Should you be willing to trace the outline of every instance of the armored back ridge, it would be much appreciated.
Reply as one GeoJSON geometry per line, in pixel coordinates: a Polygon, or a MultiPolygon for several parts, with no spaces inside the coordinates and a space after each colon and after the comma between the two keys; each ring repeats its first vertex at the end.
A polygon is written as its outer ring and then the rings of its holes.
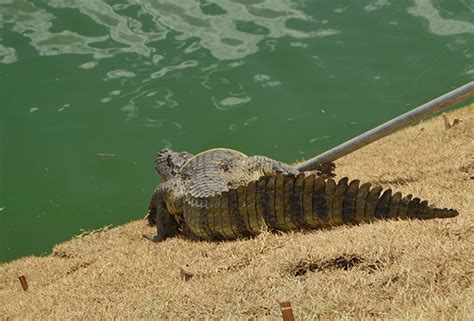
{"type": "Polygon", "coordinates": [[[156,189],[149,206],[149,220],[157,226],[158,234],[151,239],[158,241],[181,231],[205,240],[233,239],[256,235],[265,229],[284,231],[321,228],[347,224],[355,224],[372,221],[377,219],[406,218],[428,219],[452,217],[459,214],[455,209],[440,209],[411,195],[403,197],[400,192],[392,193],[391,189],[384,190],[380,186],[371,187],[370,183],[360,184],[359,180],[350,181],[346,176],[338,181],[313,173],[300,173],[289,165],[261,156],[250,157],[235,151],[224,149],[215,149],[197,155],[186,163],[174,178],[162,184],[156,189]]]}

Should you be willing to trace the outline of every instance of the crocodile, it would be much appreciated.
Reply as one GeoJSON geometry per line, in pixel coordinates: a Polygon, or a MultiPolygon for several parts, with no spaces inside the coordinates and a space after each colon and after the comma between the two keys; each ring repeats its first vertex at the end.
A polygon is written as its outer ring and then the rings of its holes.
{"type": "Polygon", "coordinates": [[[265,230],[278,231],[306,230],[330,227],[346,224],[351,225],[382,219],[422,219],[455,217],[459,214],[456,209],[439,208],[410,194],[403,197],[401,193],[366,183],[362,184],[356,179],[351,181],[346,177],[336,180],[329,175],[316,171],[300,172],[292,166],[264,156],[248,156],[238,151],[224,148],[216,148],[194,155],[187,152],[177,152],[167,149],[160,150],[155,161],[155,167],[162,181],[155,190],[150,201],[147,216],[149,224],[157,228],[157,235],[143,235],[148,239],[158,242],[180,233],[202,240],[229,240],[254,236],[265,230]]]}

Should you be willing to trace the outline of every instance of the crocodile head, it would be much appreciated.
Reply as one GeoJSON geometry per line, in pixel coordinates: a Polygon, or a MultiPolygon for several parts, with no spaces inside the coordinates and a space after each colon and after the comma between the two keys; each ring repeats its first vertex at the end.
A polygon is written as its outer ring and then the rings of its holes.
{"type": "Polygon", "coordinates": [[[155,162],[155,168],[160,176],[164,181],[171,179],[176,176],[176,175],[184,164],[187,163],[185,162],[194,156],[187,152],[175,152],[169,149],[164,148],[157,155],[155,162]]]}

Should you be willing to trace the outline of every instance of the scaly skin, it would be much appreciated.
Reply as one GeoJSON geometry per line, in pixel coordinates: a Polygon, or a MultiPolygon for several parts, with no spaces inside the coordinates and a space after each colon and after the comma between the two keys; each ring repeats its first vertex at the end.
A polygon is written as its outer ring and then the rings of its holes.
{"type": "MultiPolygon", "coordinates": [[[[149,238],[155,241],[161,241],[182,231],[204,240],[233,239],[257,235],[265,229],[285,231],[328,227],[346,224],[356,224],[380,219],[401,218],[414,218],[423,219],[452,217],[458,215],[458,211],[451,209],[439,209],[410,195],[402,198],[400,193],[392,194],[390,189],[384,191],[378,186],[371,188],[368,183],[359,186],[360,182],[356,180],[351,182],[345,177],[337,182],[314,173],[300,173],[289,165],[261,156],[248,157],[238,152],[225,149],[215,149],[200,154],[187,160],[184,164],[179,157],[174,157],[182,167],[176,173],[165,178],[165,182],[156,189],[149,206],[149,222],[157,226],[157,235],[149,238]]],[[[173,172],[168,168],[162,168],[157,164],[159,174],[173,172]]],[[[174,153],[166,150],[159,153],[174,153]]]]}

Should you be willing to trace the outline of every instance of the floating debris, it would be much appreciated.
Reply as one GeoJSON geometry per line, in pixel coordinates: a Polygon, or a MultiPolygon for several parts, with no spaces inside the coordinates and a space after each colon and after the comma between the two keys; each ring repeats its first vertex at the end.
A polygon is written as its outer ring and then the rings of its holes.
{"type": "Polygon", "coordinates": [[[96,153],[96,157],[97,156],[102,159],[111,159],[111,158],[115,159],[119,157],[120,156],[119,154],[107,153],[96,153]]]}
{"type": "Polygon", "coordinates": [[[319,137],[313,138],[308,141],[311,143],[313,143],[317,141],[327,139],[331,137],[329,136],[323,136],[319,137]]]}

